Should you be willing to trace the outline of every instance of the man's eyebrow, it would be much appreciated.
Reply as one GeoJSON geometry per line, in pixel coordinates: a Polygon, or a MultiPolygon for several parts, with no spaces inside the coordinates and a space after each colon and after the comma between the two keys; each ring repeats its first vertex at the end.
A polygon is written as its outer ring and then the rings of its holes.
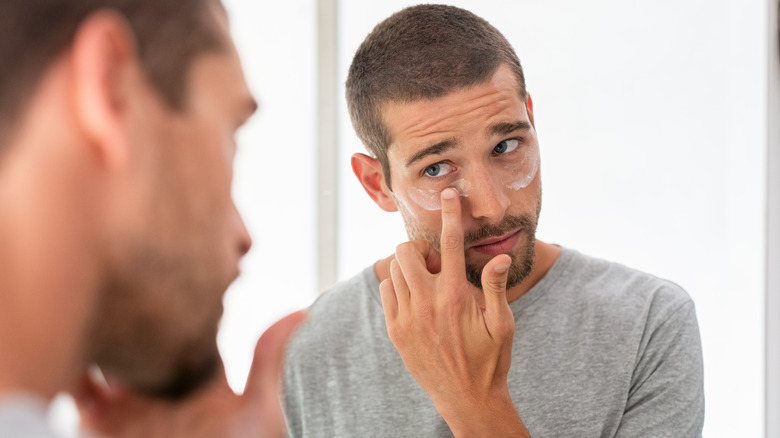
{"type": "Polygon", "coordinates": [[[491,125],[487,129],[486,135],[489,137],[500,135],[507,135],[513,132],[520,130],[531,130],[531,123],[524,121],[517,121],[515,122],[502,122],[491,125]]]}
{"type": "Polygon", "coordinates": [[[412,156],[406,163],[406,167],[408,167],[427,156],[432,155],[437,155],[455,147],[457,145],[457,141],[454,139],[449,139],[434,144],[423,149],[412,156]]]}
{"type": "MultiPolygon", "coordinates": [[[[412,156],[406,163],[406,168],[427,156],[441,154],[457,146],[457,141],[454,139],[449,139],[434,144],[423,149],[412,156]]],[[[492,125],[487,128],[487,132],[488,136],[505,135],[521,130],[527,130],[531,129],[531,124],[525,121],[518,121],[514,122],[500,122],[492,125]]]]}

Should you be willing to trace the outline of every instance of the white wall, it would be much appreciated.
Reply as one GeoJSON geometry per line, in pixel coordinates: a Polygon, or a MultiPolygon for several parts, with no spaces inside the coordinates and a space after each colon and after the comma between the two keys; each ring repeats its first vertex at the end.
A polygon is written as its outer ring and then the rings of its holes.
{"type": "MultiPolygon", "coordinates": [[[[678,282],[690,293],[696,303],[704,347],[706,407],[705,436],[763,436],[763,383],[764,218],[766,121],[766,2],[757,0],[699,0],[639,2],[616,0],[499,1],[495,0],[450,1],[471,10],[494,24],[513,44],[525,68],[529,90],[534,99],[536,124],[543,158],[544,203],[538,237],[635,267],[678,282]]],[[[340,107],[340,214],[340,275],[343,279],[390,252],[405,236],[399,215],[384,213],[370,201],[349,171],[349,154],[363,149],[353,134],[343,102],[340,107]]],[[[352,54],[374,25],[395,11],[414,2],[400,0],[377,2],[340,1],[340,83],[342,87],[352,54]]]]}
{"type": "Polygon", "coordinates": [[[235,162],[234,197],[253,239],[253,247],[242,263],[242,275],[230,288],[225,299],[225,312],[218,339],[229,380],[234,389],[241,390],[246,378],[257,338],[272,323],[289,312],[308,306],[317,295],[316,262],[315,134],[316,110],[316,12],[314,0],[292,0],[274,3],[224,0],[230,16],[232,33],[239,51],[250,87],[260,103],[260,110],[240,132],[238,140],[239,150],[235,162]]]}
{"type": "Polygon", "coordinates": [[[780,362],[780,270],[777,269],[780,264],[780,124],[776,122],[780,119],[780,26],[778,22],[780,1],[771,0],[769,4],[767,21],[769,31],[767,35],[768,45],[767,49],[768,91],[767,131],[768,137],[767,160],[767,240],[766,310],[765,314],[766,324],[766,373],[766,404],[765,408],[767,424],[766,437],[780,437],[780,362]]]}

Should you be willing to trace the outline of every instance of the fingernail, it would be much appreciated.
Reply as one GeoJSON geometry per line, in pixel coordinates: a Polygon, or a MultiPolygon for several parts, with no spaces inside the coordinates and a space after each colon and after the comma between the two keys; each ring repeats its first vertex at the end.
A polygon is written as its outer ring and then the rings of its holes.
{"type": "Polygon", "coordinates": [[[457,195],[457,191],[453,188],[446,188],[441,192],[443,200],[444,199],[453,199],[458,196],[457,195]]]}
{"type": "Polygon", "coordinates": [[[494,272],[500,274],[507,272],[509,268],[511,263],[507,263],[503,264],[500,264],[494,267],[494,272]]]}

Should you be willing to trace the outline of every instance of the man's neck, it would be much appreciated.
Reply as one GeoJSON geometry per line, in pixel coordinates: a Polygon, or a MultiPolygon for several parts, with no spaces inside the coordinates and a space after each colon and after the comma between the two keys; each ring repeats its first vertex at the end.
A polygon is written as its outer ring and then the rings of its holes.
{"type": "MultiPolygon", "coordinates": [[[[32,170],[33,162],[22,157],[4,156],[4,165],[0,180],[0,392],[27,392],[49,399],[74,381],[83,360],[85,327],[92,313],[91,302],[97,281],[94,263],[96,256],[90,252],[90,241],[84,231],[91,225],[86,217],[89,213],[73,207],[77,203],[66,193],[73,188],[59,178],[47,179],[39,176],[45,172],[32,170]]],[[[54,167],[49,175],[57,173],[54,167]]]]}
{"type": "MultiPolygon", "coordinates": [[[[61,269],[48,266],[46,255],[40,259],[40,263],[21,263],[31,259],[18,255],[29,256],[35,252],[5,251],[9,248],[18,248],[19,244],[24,244],[23,240],[11,243],[5,230],[0,230],[0,239],[3,248],[0,253],[0,269],[2,304],[0,311],[0,393],[31,393],[48,400],[71,383],[78,372],[83,344],[83,329],[73,309],[84,306],[78,302],[79,292],[73,292],[78,286],[60,273],[61,269]]],[[[63,269],[69,265],[66,260],[62,260],[63,269]]],[[[28,242],[32,246],[38,242],[28,242]]]]}

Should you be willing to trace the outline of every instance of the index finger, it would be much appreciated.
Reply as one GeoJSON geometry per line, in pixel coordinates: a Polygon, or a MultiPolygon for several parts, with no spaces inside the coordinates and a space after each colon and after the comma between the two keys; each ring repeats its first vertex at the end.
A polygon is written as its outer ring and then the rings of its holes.
{"type": "Polygon", "coordinates": [[[441,271],[447,278],[462,279],[465,275],[464,234],[462,224],[461,206],[458,193],[454,188],[446,188],[441,192],[442,220],[442,226],[440,246],[441,256],[441,271]]]}

